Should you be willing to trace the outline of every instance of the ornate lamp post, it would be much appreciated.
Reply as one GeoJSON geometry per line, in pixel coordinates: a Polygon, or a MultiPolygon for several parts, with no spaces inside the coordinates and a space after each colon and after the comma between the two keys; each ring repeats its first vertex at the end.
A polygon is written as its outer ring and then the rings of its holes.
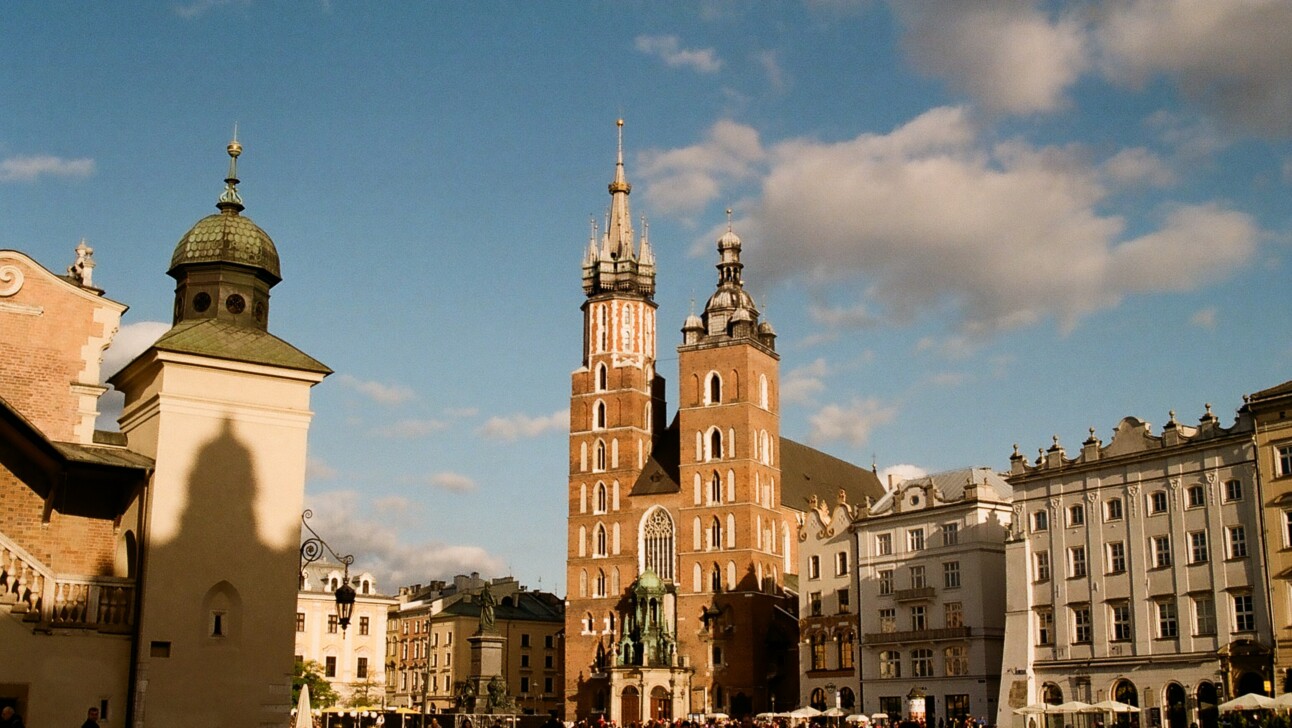
{"type": "Polygon", "coordinates": [[[313,516],[312,510],[306,509],[302,515],[302,525],[312,536],[303,541],[300,548],[301,568],[302,576],[306,567],[324,556],[325,551],[338,561],[344,565],[344,575],[341,585],[335,590],[336,610],[339,623],[344,633],[350,622],[357,592],[350,584],[348,570],[354,559],[352,554],[341,556],[308,525],[307,520],[313,516]]]}

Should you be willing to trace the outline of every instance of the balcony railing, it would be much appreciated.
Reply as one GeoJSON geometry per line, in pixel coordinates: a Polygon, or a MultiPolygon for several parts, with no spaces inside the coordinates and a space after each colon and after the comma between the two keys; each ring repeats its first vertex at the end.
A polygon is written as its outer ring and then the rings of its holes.
{"type": "Polygon", "coordinates": [[[965,639],[971,636],[972,630],[967,626],[897,632],[888,632],[868,633],[864,634],[864,642],[869,645],[874,644],[905,643],[914,642],[928,642],[965,639]]]}
{"type": "Polygon", "coordinates": [[[24,621],[39,627],[80,628],[109,632],[128,632],[133,622],[135,590],[135,581],[127,578],[57,575],[25,550],[0,533],[0,606],[7,605],[10,612],[24,621]]]}
{"type": "Polygon", "coordinates": [[[896,601],[901,602],[907,601],[928,600],[933,599],[936,593],[934,587],[929,586],[897,590],[894,594],[896,601]]]}

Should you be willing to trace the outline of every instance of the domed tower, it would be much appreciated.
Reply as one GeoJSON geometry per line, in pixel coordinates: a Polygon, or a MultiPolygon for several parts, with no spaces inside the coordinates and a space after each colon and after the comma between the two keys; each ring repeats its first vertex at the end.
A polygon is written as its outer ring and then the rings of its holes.
{"type": "Polygon", "coordinates": [[[237,160],[243,150],[236,138],[226,146],[230,161],[225,190],[220,196],[216,206],[219,212],[201,219],[179,240],[173,253],[168,274],[177,281],[175,296],[173,323],[214,319],[267,331],[270,289],[281,280],[279,257],[272,239],[249,218],[241,214],[245,208],[237,188],[237,160]]]}

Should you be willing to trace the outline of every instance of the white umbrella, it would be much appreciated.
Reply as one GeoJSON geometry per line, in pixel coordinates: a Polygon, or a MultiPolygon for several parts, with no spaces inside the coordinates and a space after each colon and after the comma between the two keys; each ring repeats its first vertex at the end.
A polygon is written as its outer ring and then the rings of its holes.
{"type": "Polygon", "coordinates": [[[832,707],[821,714],[829,717],[842,717],[847,715],[846,711],[843,710],[837,707],[832,707]]]}
{"type": "Polygon", "coordinates": [[[1292,693],[1285,693],[1280,695],[1274,699],[1272,707],[1283,710],[1284,709],[1292,709],[1292,693]]]}
{"type": "Polygon", "coordinates": [[[823,712],[816,709],[809,705],[790,711],[789,716],[795,718],[806,718],[821,716],[823,712]]]}
{"type": "Polygon", "coordinates": [[[1092,707],[1105,711],[1115,713],[1137,713],[1141,711],[1138,707],[1118,701],[1109,699],[1093,704],[1092,707]]]}
{"type": "Polygon", "coordinates": [[[1056,706],[1044,703],[1034,703],[1014,710],[1013,713],[1021,715],[1033,715],[1047,713],[1054,709],[1056,706]]]}
{"type": "Polygon", "coordinates": [[[1254,693],[1247,693],[1247,694],[1221,704],[1218,707],[1221,712],[1266,710],[1272,708],[1274,703],[1274,699],[1254,693]]]}
{"type": "Polygon", "coordinates": [[[877,721],[887,720],[889,716],[883,712],[874,713],[870,716],[872,720],[877,721]]]}
{"type": "Polygon", "coordinates": [[[298,704],[293,728],[312,728],[311,711],[308,684],[302,684],[299,696],[298,704]]]}
{"type": "Polygon", "coordinates": [[[1066,713],[1096,712],[1100,709],[1093,708],[1090,704],[1080,701],[1069,701],[1053,707],[1053,712],[1066,713]]]}
{"type": "Polygon", "coordinates": [[[848,722],[857,722],[864,723],[871,722],[869,718],[863,714],[854,714],[846,716],[845,721],[848,722]]]}

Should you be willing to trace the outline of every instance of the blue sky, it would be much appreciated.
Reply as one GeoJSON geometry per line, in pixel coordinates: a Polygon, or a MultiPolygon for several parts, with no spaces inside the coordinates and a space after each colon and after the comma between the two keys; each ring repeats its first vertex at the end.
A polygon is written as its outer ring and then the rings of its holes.
{"type": "Polygon", "coordinates": [[[730,209],[745,246],[746,283],[780,336],[784,435],[898,475],[977,465],[1006,469],[1013,442],[1030,454],[1057,434],[1073,451],[1092,426],[1105,441],[1122,415],[1194,423],[1208,401],[1227,423],[1245,394],[1292,379],[1288,262],[1292,222],[1292,4],[1177,0],[1063,3],[841,0],[799,3],[395,3],[187,0],[143,3],[9,3],[0,14],[0,241],[61,272],[82,236],[96,249],[95,282],[130,307],[108,371],[165,329],[174,284],[164,275],[175,241],[214,208],[228,161],[223,148],[238,123],[245,212],[276,240],[285,279],[274,291],[271,329],[338,372],[315,389],[308,499],[322,534],[378,574],[386,588],[474,570],[564,592],[568,375],[580,363],[580,264],[592,217],[604,217],[615,154],[615,119],[622,116],[633,215],[646,217],[658,262],[660,368],[674,389],[677,334],[694,298],[702,304],[714,287],[715,242],[730,209]]]}

